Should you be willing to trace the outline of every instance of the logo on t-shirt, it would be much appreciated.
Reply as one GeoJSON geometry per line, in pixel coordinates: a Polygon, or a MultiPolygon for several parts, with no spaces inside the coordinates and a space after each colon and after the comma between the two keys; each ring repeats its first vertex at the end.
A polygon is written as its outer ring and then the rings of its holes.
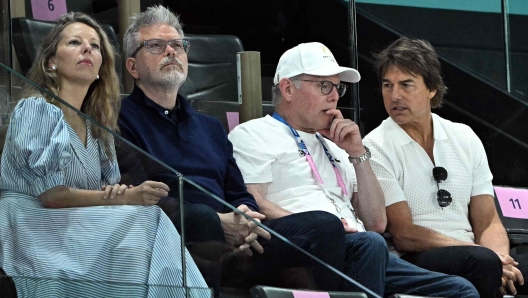
{"type": "Polygon", "coordinates": [[[305,156],[305,152],[301,149],[298,149],[299,155],[300,157],[304,157],[305,156]]]}

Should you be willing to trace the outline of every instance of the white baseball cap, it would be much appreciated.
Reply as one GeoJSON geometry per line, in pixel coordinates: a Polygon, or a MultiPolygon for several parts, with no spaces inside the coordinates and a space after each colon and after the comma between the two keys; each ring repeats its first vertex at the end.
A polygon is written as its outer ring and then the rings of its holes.
{"type": "Polygon", "coordinates": [[[274,78],[274,85],[276,85],[284,78],[290,78],[301,74],[305,74],[319,76],[330,76],[338,74],[341,81],[354,83],[359,81],[361,77],[359,73],[356,69],[339,66],[330,50],[324,44],[317,42],[302,43],[297,46],[286,51],[281,57],[278,64],[274,78]]]}

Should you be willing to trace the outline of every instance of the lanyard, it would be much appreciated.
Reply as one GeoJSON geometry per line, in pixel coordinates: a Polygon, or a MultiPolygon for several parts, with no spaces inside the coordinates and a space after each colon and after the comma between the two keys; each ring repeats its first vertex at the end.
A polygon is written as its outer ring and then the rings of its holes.
{"type": "MultiPolygon", "coordinates": [[[[313,173],[316,177],[327,197],[332,203],[336,209],[337,212],[340,213],[341,209],[330,195],[325,187],[321,177],[309,152],[304,142],[301,138],[297,131],[290,126],[282,117],[275,112],[272,117],[277,120],[288,126],[290,129],[299,146],[303,152],[311,168],[313,173]]],[[[327,156],[333,167],[339,185],[341,189],[344,196],[348,199],[348,193],[342,177],[340,173],[334,158],[332,156],[329,151],[320,137],[316,133],[316,138],[318,139],[322,146],[327,156]]],[[[352,213],[357,223],[365,230],[364,224],[357,216],[353,208],[350,204],[348,207],[352,213]]],[[[345,224],[346,220],[341,217],[341,221],[345,224]]]]}
{"type": "MultiPolygon", "coordinates": [[[[272,117],[288,126],[290,129],[299,146],[305,155],[306,159],[312,170],[312,171],[319,183],[324,184],[320,175],[310,154],[304,142],[301,138],[297,131],[288,124],[281,116],[276,113],[274,113],[272,117]]],[[[331,163],[336,176],[337,182],[341,189],[344,196],[348,198],[348,193],[344,182],[341,174],[340,173],[334,158],[332,156],[327,148],[324,144],[320,137],[316,134],[316,138],[318,139],[322,146],[326,155],[331,163]]]]}

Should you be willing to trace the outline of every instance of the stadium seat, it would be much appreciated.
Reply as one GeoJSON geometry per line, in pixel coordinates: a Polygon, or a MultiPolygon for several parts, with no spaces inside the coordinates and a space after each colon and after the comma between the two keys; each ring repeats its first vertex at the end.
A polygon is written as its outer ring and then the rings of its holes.
{"type": "MultiPolygon", "coordinates": [[[[33,59],[37,56],[37,52],[43,40],[54,26],[53,22],[42,21],[29,18],[20,17],[18,18],[12,18],[12,28],[13,44],[23,75],[26,75],[33,63],[33,59]]],[[[112,26],[105,24],[101,24],[102,28],[108,36],[110,42],[116,50],[116,54],[121,51],[118,38],[112,26]]],[[[116,57],[115,62],[115,66],[120,79],[122,76],[122,64],[120,58],[116,57]]]]}

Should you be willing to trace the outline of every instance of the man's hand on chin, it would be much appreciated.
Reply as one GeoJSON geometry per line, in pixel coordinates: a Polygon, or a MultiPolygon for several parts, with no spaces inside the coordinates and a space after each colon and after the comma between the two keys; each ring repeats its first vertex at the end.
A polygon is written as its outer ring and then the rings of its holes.
{"type": "Polygon", "coordinates": [[[362,139],[358,125],[349,119],[344,119],[344,118],[340,110],[336,109],[329,109],[325,113],[334,117],[332,122],[330,128],[326,129],[318,130],[318,132],[332,141],[339,147],[347,152],[351,156],[358,157],[364,154],[365,150],[362,141],[362,139]]]}

